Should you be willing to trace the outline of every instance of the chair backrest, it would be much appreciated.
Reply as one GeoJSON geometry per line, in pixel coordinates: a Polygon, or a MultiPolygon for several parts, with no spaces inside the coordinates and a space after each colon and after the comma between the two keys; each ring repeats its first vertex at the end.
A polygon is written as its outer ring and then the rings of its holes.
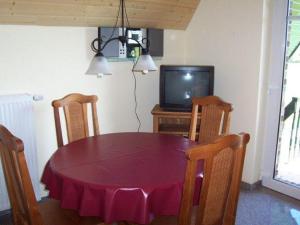
{"type": "Polygon", "coordinates": [[[76,93],[74,93],[66,96],[61,99],[55,100],[52,103],[54,111],[55,122],[56,132],[58,147],[60,147],[64,145],[63,141],[59,110],[60,107],[63,107],[65,117],[66,125],[67,130],[68,142],[72,142],[89,136],[89,132],[87,110],[87,104],[91,103],[92,114],[93,120],[93,127],[94,135],[99,135],[99,126],[97,113],[96,104],[98,97],[94,95],[88,96],[76,93]]]}
{"type": "Polygon", "coordinates": [[[250,138],[248,134],[241,134],[240,136],[236,135],[229,135],[218,139],[213,144],[201,145],[192,148],[186,152],[187,160],[187,165],[183,193],[179,218],[179,225],[190,225],[191,223],[195,184],[198,161],[200,160],[204,160],[204,174],[201,187],[200,200],[196,215],[196,225],[234,225],[241,178],[246,148],[246,144],[248,143],[250,138]]]}
{"type": "Polygon", "coordinates": [[[199,110],[199,105],[201,110],[201,116],[198,141],[200,143],[210,143],[219,136],[228,134],[229,130],[230,120],[230,114],[233,109],[232,108],[231,104],[225,102],[217,96],[209,96],[205,97],[196,97],[192,99],[193,107],[192,111],[192,115],[189,134],[189,138],[195,142],[196,136],[197,121],[199,110]]]}
{"type": "Polygon", "coordinates": [[[43,224],[41,215],[38,209],[38,205],[35,196],[25,158],[23,142],[19,139],[13,136],[4,126],[0,125],[0,152],[2,165],[4,174],[9,197],[12,209],[13,219],[14,224],[23,225],[41,225],[43,224]]]}

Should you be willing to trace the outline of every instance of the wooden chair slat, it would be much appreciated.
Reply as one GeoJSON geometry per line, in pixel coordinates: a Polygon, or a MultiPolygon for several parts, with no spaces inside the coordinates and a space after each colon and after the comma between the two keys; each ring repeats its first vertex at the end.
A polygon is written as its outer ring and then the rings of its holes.
{"type": "Polygon", "coordinates": [[[25,161],[25,157],[23,148],[23,144],[21,140],[16,138],[4,127],[0,125],[0,139],[1,145],[0,147],[2,164],[5,177],[6,181],[7,189],[12,207],[13,213],[13,219],[15,224],[30,224],[43,225],[42,221],[41,216],[38,211],[38,205],[34,195],[34,193],[27,165],[25,161]]]}
{"type": "Polygon", "coordinates": [[[189,225],[193,224],[202,225],[234,225],[239,194],[239,190],[245,155],[246,146],[250,138],[249,134],[243,133],[239,135],[229,135],[217,138],[212,144],[199,145],[190,149],[186,152],[187,162],[180,212],[176,222],[172,217],[157,217],[150,225],[189,225]],[[194,206],[193,203],[195,192],[195,186],[197,167],[199,160],[204,160],[204,176],[202,182],[200,196],[200,201],[198,206],[194,206]]]}
{"type": "Polygon", "coordinates": [[[198,143],[210,143],[219,136],[228,134],[229,130],[230,120],[230,114],[232,110],[231,104],[225,102],[217,96],[208,96],[206,97],[197,97],[193,98],[192,102],[193,102],[192,116],[189,134],[189,138],[194,141],[196,140],[197,119],[199,111],[201,110],[201,118],[199,132],[198,143]]]}
{"type": "Polygon", "coordinates": [[[54,107],[54,114],[55,124],[56,134],[58,147],[64,146],[63,145],[63,141],[62,132],[60,119],[59,108],[54,107]]]}
{"type": "Polygon", "coordinates": [[[36,200],[25,157],[23,142],[19,139],[13,136],[4,126],[0,125],[0,155],[4,174],[7,188],[12,209],[13,223],[17,225],[51,225],[55,224],[64,225],[105,225],[98,219],[94,217],[81,217],[74,211],[61,209],[58,201],[50,199],[40,204],[36,200]]]}
{"type": "Polygon", "coordinates": [[[96,103],[99,97],[92,95],[88,96],[76,93],[74,93],[66,96],[61,99],[55,100],[52,103],[54,111],[55,124],[56,128],[57,142],[59,147],[63,146],[63,142],[62,131],[59,112],[59,108],[63,108],[65,117],[68,140],[69,143],[89,136],[89,132],[87,108],[90,103],[92,113],[93,129],[94,135],[100,135],[98,120],[96,103]]]}

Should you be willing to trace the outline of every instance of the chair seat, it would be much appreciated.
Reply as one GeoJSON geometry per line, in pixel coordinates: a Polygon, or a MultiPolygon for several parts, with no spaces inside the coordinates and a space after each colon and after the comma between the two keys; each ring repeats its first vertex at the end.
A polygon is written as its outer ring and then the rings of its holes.
{"type": "Polygon", "coordinates": [[[43,202],[39,203],[39,210],[42,216],[45,225],[51,225],[55,224],[60,225],[105,225],[98,218],[94,217],[81,217],[73,210],[62,209],[60,206],[60,202],[56,200],[50,199],[43,202]]]}

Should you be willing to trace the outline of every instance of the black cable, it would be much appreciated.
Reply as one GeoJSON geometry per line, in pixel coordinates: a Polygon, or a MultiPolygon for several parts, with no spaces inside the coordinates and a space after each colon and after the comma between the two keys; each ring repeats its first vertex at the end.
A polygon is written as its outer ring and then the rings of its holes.
{"type": "Polygon", "coordinates": [[[141,122],[137,112],[138,103],[137,102],[136,87],[137,86],[136,83],[137,83],[136,78],[134,71],[132,71],[132,72],[134,79],[134,91],[135,107],[135,114],[138,121],[139,127],[138,125],[138,130],[136,131],[140,132],[141,122]]]}
{"type": "Polygon", "coordinates": [[[130,28],[130,25],[127,13],[126,5],[126,1],[124,1],[124,5],[126,18],[127,23],[129,28],[130,28]]]}
{"type": "MultiPolygon", "coordinates": [[[[136,92],[137,88],[137,82],[135,74],[133,70],[133,68],[132,69],[132,73],[134,80],[134,92],[135,108],[135,114],[138,121],[138,125],[139,124],[137,132],[140,132],[141,124],[141,122],[139,116],[137,112],[137,109],[138,105],[136,92]]],[[[135,63],[133,60],[133,66],[134,68],[135,63]]]]}
{"type": "MultiPolygon", "coordinates": [[[[137,112],[138,105],[137,96],[136,91],[137,93],[137,80],[134,72],[133,69],[135,65],[135,61],[133,59],[132,63],[133,62],[132,74],[134,79],[134,94],[135,108],[134,110],[136,118],[138,122],[138,128],[137,132],[140,132],[141,125],[141,121],[137,112]]],[[[126,7],[126,1],[124,1],[124,5],[125,15],[128,26],[129,29],[130,27],[130,25],[127,12],[126,7]]],[[[120,7],[119,10],[120,12],[120,7]]],[[[119,12],[118,15],[119,17],[119,12]]]]}
{"type": "Polygon", "coordinates": [[[115,23],[113,27],[113,30],[110,36],[107,40],[109,40],[114,36],[117,26],[117,25],[119,18],[120,13],[121,3],[119,3],[119,5],[117,17],[115,23]]]}
{"type": "MultiPolygon", "coordinates": [[[[133,59],[132,63],[133,61],[132,73],[134,80],[134,92],[135,108],[135,114],[138,121],[139,127],[138,125],[138,130],[136,131],[140,132],[141,124],[141,122],[139,116],[137,112],[137,109],[138,105],[136,92],[137,88],[137,82],[135,74],[133,70],[136,63],[133,59]]],[[[130,25],[127,12],[126,7],[126,2],[125,0],[124,4],[126,20],[129,28],[130,28],[130,25]]]]}

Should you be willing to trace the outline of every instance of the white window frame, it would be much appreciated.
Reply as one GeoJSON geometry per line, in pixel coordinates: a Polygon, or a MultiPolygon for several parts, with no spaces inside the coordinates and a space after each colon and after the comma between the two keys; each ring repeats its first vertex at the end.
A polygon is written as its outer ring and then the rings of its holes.
{"type": "Polygon", "coordinates": [[[300,189],[274,179],[274,172],[277,148],[279,125],[281,101],[283,76],[284,72],[285,55],[287,16],[288,18],[288,0],[274,0],[274,5],[272,23],[272,32],[271,49],[269,73],[269,80],[266,113],[267,113],[265,127],[266,127],[265,131],[264,150],[264,156],[262,170],[262,185],[300,200],[300,189]]]}

